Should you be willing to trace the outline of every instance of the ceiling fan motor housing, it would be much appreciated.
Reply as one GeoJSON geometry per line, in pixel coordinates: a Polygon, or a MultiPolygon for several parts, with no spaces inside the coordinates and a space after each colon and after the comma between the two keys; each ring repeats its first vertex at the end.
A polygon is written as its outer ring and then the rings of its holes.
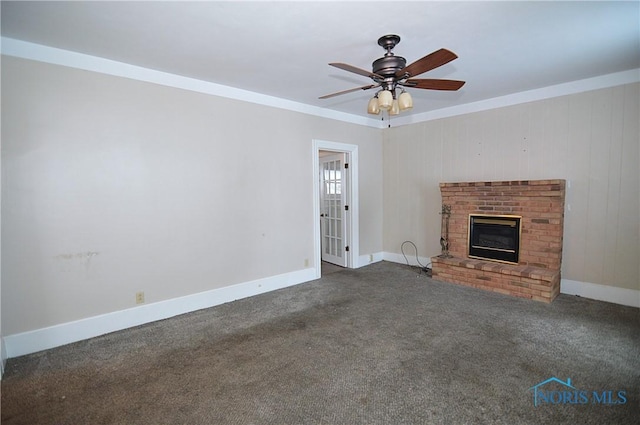
{"type": "Polygon", "coordinates": [[[400,42],[400,37],[396,35],[386,35],[379,38],[378,44],[387,51],[384,57],[375,60],[372,65],[372,70],[374,74],[384,77],[384,81],[376,81],[382,83],[385,89],[392,90],[397,82],[396,72],[406,67],[406,61],[404,57],[396,56],[390,51],[400,42]]]}
{"type": "Polygon", "coordinates": [[[372,65],[373,73],[380,75],[384,77],[390,77],[395,75],[397,71],[402,69],[406,67],[406,62],[405,58],[398,56],[385,56],[374,61],[372,65]]]}

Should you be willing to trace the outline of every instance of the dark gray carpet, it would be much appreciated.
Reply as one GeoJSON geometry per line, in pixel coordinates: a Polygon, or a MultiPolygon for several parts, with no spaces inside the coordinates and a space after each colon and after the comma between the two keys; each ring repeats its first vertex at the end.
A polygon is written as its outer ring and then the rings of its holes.
{"type": "MultiPolygon", "coordinates": [[[[320,280],[23,357],[9,360],[2,384],[2,424],[88,424],[465,424],[541,424],[546,423],[637,424],[640,410],[640,309],[562,295],[550,305],[434,281],[408,266],[383,262],[360,269],[331,273],[320,280]],[[534,407],[531,387],[551,377],[566,381],[590,398],[583,404],[547,403],[534,407]],[[620,390],[627,403],[613,404],[620,390]],[[591,400],[595,390],[600,398],[591,400]]],[[[560,398],[565,387],[550,382],[545,388],[560,398]]]]}

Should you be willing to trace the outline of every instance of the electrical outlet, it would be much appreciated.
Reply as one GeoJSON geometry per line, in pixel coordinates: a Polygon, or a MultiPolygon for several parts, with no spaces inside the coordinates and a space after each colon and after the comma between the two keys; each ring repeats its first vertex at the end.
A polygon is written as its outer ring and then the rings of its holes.
{"type": "Polygon", "coordinates": [[[144,292],[137,292],[136,295],[136,304],[142,304],[145,302],[144,297],[144,292]]]}
{"type": "Polygon", "coordinates": [[[307,269],[309,266],[309,259],[305,259],[304,261],[304,265],[307,269]]]}

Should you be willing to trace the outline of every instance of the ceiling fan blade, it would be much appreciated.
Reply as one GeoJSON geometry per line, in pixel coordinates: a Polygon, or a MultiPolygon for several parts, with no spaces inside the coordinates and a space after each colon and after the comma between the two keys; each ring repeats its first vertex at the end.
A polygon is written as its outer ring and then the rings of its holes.
{"type": "Polygon", "coordinates": [[[361,75],[371,78],[376,78],[383,79],[383,77],[379,75],[354,66],[342,63],[329,63],[329,65],[336,67],[340,69],[361,75]]]}
{"type": "Polygon", "coordinates": [[[442,48],[416,61],[395,73],[396,77],[400,78],[404,77],[405,78],[419,75],[423,73],[441,66],[459,57],[454,53],[446,49],[442,48]]]}
{"type": "Polygon", "coordinates": [[[368,85],[354,88],[334,93],[326,95],[319,97],[319,99],[325,99],[344,94],[360,90],[367,90],[376,87],[380,86],[380,84],[371,84],[373,85],[368,85]]]}
{"type": "Polygon", "coordinates": [[[465,81],[454,80],[434,79],[409,79],[404,82],[400,84],[406,87],[435,90],[443,90],[454,91],[460,89],[465,83],[465,81]]]}

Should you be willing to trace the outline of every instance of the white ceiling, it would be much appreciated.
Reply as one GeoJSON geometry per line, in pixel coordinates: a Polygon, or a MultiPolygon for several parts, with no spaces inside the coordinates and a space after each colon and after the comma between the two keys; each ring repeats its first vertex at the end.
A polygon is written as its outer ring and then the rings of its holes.
{"type": "Polygon", "coordinates": [[[366,103],[375,90],[355,92],[324,100],[317,99],[322,95],[368,84],[368,78],[327,66],[329,62],[344,62],[369,71],[373,61],[385,53],[376,40],[384,34],[398,34],[403,38],[393,53],[406,58],[408,64],[441,47],[452,49],[460,58],[419,77],[466,80],[467,84],[457,93],[411,89],[415,109],[402,115],[418,114],[584,79],[640,68],[640,2],[579,2],[430,1],[254,2],[235,1],[211,2],[2,2],[1,27],[3,37],[54,47],[202,80],[301,103],[366,117],[366,103]]]}

